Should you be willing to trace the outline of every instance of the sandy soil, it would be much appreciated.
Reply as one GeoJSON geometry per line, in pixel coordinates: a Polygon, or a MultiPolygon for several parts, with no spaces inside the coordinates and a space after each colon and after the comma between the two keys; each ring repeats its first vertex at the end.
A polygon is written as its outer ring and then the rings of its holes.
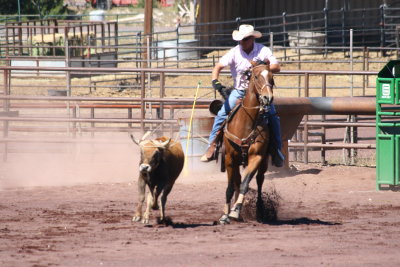
{"type": "MultiPolygon", "coordinates": [[[[234,222],[225,226],[214,224],[220,216],[223,207],[226,184],[226,174],[218,172],[218,166],[213,163],[199,163],[197,158],[190,161],[171,193],[167,205],[167,214],[172,220],[172,226],[158,225],[154,213],[149,226],[131,221],[137,196],[136,180],[138,168],[137,148],[131,145],[120,151],[109,150],[108,156],[99,154],[57,162],[44,155],[24,159],[24,169],[19,159],[11,157],[8,162],[0,165],[0,266],[218,266],[275,266],[279,265],[302,266],[326,265],[331,266],[393,266],[399,263],[398,257],[400,230],[400,194],[394,191],[375,191],[375,168],[361,167],[327,166],[295,164],[291,175],[269,172],[263,189],[277,208],[277,218],[261,223],[254,219],[254,207],[246,205],[244,222],[234,222]]],[[[250,204],[254,196],[251,191],[247,199],[250,204]]],[[[255,180],[250,185],[255,188],[255,180]]]]}

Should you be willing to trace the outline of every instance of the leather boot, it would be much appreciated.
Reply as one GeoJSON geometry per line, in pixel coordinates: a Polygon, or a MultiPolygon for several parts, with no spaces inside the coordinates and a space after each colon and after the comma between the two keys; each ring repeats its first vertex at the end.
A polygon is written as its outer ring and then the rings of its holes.
{"type": "Polygon", "coordinates": [[[202,156],[200,160],[203,162],[208,162],[213,160],[216,159],[215,153],[216,145],[216,141],[214,140],[209,146],[205,154],[202,156]]]}

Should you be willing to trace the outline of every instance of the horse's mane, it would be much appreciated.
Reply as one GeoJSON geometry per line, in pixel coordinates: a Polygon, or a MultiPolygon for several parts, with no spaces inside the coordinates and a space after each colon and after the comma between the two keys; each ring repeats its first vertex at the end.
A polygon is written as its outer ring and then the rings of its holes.
{"type": "Polygon", "coordinates": [[[255,61],[255,65],[253,66],[264,65],[270,65],[269,61],[267,60],[265,61],[258,59],[255,61]]]}

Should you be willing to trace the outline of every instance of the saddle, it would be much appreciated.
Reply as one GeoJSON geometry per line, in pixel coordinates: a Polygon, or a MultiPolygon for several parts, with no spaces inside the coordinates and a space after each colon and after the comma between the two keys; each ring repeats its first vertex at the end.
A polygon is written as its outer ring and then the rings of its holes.
{"type": "MultiPolygon", "coordinates": [[[[217,132],[217,134],[215,140],[216,148],[214,152],[214,157],[218,163],[218,157],[220,148],[223,147],[223,138],[225,130],[224,130],[228,122],[231,121],[231,120],[239,109],[241,101],[238,101],[238,102],[235,106],[230,112],[225,120],[221,125],[217,132]]],[[[223,103],[219,99],[220,105],[218,103],[213,105],[215,105],[217,106],[213,108],[220,108],[223,103]]],[[[211,110],[211,104],[210,106],[210,112],[211,110]]]]}

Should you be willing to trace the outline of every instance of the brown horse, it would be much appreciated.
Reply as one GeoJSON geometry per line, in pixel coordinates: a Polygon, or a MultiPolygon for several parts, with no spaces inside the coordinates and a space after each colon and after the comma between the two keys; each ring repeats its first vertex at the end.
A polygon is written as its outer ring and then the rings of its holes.
{"type": "Polygon", "coordinates": [[[225,162],[225,167],[227,171],[228,180],[228,184],[226,192],[226,202],[224,208],[224,213],[218,221],[222,224],[230,223],[230,218],[238,220],[245,195],[249,188],[249,184],[254,175],[257,173],[256,177],[258,189],[257,209],[262,203],[262,187],[264,180],[264,174],[267,170],[268,166],[268,153],[270,137],[270,131],[265,119],[263,119],[268,108],[272,103],[273,97],[273,77],[272,73],[269,69],[269,65],[264,62],[251,62],[249,86],[241,103],[233,118],[229,119],[224,130],[225,162]],[[243,183],[241,180],[240,165],[247,166],[243,174],[243,183]],[[230,204],[234,193],[236,201],[231,210],[230,204]]]}

